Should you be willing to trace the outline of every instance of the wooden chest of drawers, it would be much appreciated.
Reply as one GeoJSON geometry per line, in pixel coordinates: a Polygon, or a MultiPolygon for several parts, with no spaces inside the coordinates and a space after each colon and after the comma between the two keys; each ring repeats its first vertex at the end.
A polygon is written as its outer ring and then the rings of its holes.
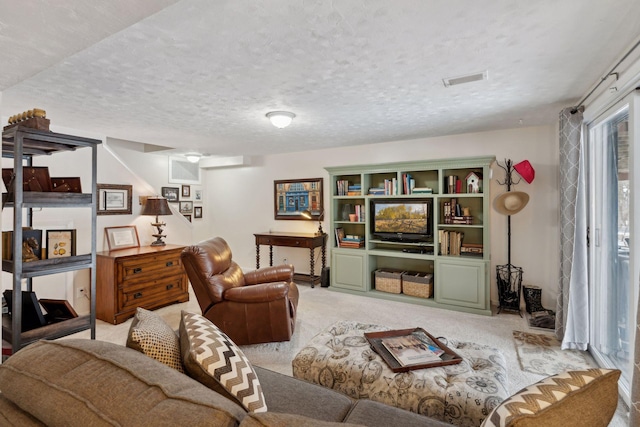
{"type": "Polygon", "coordinates": [[[151,246],[97,253],[97,267],[96,318],[114,324],[121,323],[134,315],[137,307],[141,307],[150,310],[178,302],[184,302],[189,300],[188,289],[188,279],[181,262],[180,255],[184,246],[168,245],[155,247],[151,246]]]}

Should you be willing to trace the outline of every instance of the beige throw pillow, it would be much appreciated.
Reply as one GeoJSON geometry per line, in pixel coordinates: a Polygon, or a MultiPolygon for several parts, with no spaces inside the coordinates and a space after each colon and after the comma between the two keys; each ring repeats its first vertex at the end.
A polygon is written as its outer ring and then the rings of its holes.
{"type": "Polygon", "coordinates": [[[151,311],[138,307],[130,328],[127,339],[126,346],[136,350],[184,374],[181,356],[179,338],[175,331],[159,316],[151,311]]]}
{"type": "Polygon", "coordinates": [[[570,371],[548,377],[534,384],[523,389],[505,400],[493,410],[483,423],[481,427],[536,427],[540,426],[551,427],[585,427],[607,427],[616,409],[618,401],[618,389],[617,382],[620,375],[620,370],[596,369],[588,369],[581,371],[570,371]]]}
{"type": "Polygon", "coordinates": [[[221,331],[211,322],[201,315],[183,311],[181,316],[180,333],[180,339],[184,364],[187,374],[207,386],[233,399],[243,406],[248,412],[266,412],[267,408],[259,380],[252,366],[241,350],[221,331]]]}

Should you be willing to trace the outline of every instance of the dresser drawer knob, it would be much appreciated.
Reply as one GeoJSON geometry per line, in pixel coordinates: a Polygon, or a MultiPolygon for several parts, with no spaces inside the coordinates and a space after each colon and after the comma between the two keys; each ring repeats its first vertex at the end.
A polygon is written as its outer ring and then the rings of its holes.
{"type": "Polygon", "coordinates": [[[135,274],[142,272],[142,268],[140,267],[136,268],[134,268],[133,271],[134,275],[135,274]]]}
{"type": "Polygon", "coordinates": [[[142,297],[143,296],[142,292],[138,292],[133,295],[134,299],[137,299],[142,297]]]}
{"type": "Polygon", "coordinates": [[[170,267],[174,265],[173,261],[169,261],[165,263],[166,267],[170,267]]]}
{"type": "Polygon", "coordinates": [[[168,284],[170,285],[166,285],[166,290],[169,290],[173,288],[175,286],[172,284],[168,284]]]}

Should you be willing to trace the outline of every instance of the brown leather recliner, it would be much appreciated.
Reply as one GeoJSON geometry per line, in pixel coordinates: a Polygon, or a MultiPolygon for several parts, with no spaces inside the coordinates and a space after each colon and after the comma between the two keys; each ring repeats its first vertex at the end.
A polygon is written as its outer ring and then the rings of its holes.
{"type": "Polygon", "coordinates": [[[299,294],[297,287],[293,280],[293,266],[285,265],[262,268],[248,273],[243,273],[240,267],[232,259],[232,253],[226,241],[218,236],[185,248],[180,256],[203,314],[239,345],[290,340],[294,331],[299,294]]]}

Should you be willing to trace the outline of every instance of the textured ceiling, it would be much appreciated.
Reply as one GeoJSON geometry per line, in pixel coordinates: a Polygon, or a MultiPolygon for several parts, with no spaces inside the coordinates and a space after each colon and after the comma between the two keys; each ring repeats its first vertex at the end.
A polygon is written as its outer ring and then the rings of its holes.
{"type": "Polygon", "coordinates": [[[52,124],[100,132],[110,137],[216,155],[257,155],[517,127],[555,123],[560,109],[575,104],[639,37],[640,0],[543,0],[529,1],[497,0],[296,0],[220,0],[144,1],[52,0],[19,2],[0,0],[0,51],[3,57],[0,75],[3,114],[9,115],[35,107],[46,109],[52,124]],[[289,110],[297,115],[291,127],[281,130],[271,126],[264,114],[273,110],[289,110]],[[441,79],[486,71],[490,79],[446,88],[441,79]]]}

